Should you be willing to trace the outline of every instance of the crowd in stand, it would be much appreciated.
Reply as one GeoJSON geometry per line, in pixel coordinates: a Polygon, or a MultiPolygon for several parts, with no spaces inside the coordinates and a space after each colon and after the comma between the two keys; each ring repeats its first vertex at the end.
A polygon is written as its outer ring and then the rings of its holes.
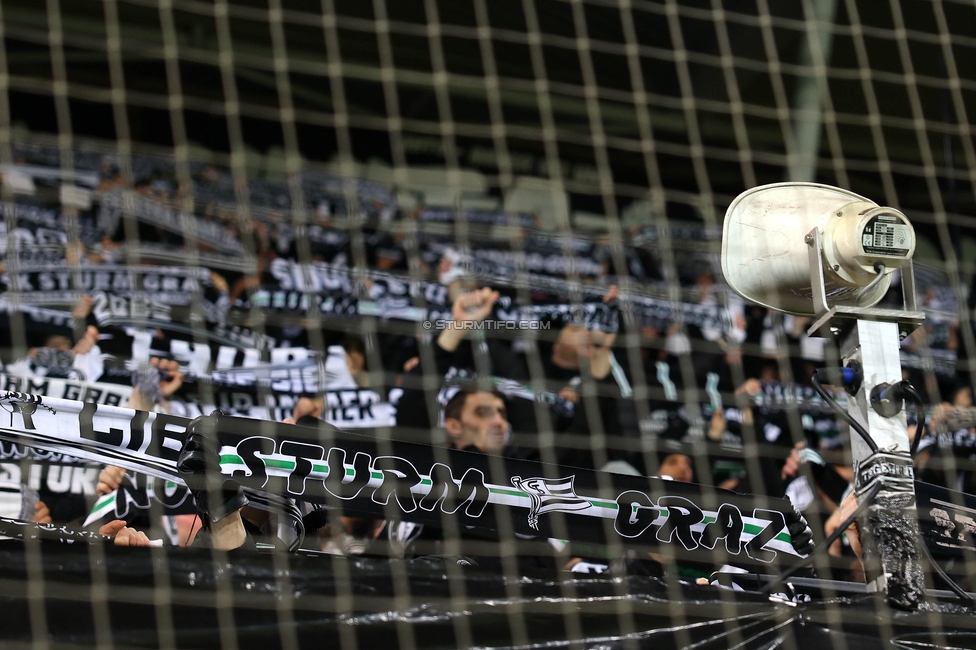
{"type": "MultiPolygon", "coordinates": [[[[673,276],[651,249],[636,247],[623,256],[598,243],[586,250],[603,272],[585,282],[602,293],[588,302],[607,317],[589,320],[572,311],[547,310],[531,329],[520,321],[515,329],[492,327],[503,301],[532,295],[532,289],[497,286],[472,274],[457,246],[429,246],[421,257],[415,242],[381,227],[345,230],[332,227],[350,193],[327,183],[310,184],[315,226],[297,230],[280,218],[295,202],[277,186],[251,185],[250,200],[272,217],[242,223],[233,219],[237,196],[228,176],[209,166],[195,166],[191,190],[180,185],[174,169],[143,164],[145,175],[136,180],[134,191],[165,204],[180,205],[185,191],[195,197],[198,213],[228,227],[255,259],[254,270],[213,269],[209,285],[231,303],[253,308],[253,294],[267,285],[274,260],[299,260],[420,274],[445,289],[445,318],[425,321],[425,334],[358,315],[324,321],[310,314],[266,322],[263,332],[281,346],[325,351],[328,381],[321,391],[300,391],[286,422],[328,419],[328,390],[369,389],[385,397],[393,408],[396,429],[429,442],[480,453],[541,460],[571,466],[648,476],[655,475],[757,495],[788,498],[814,522],[834,526],[852,480],[846,428],[814,392],[809,380],[815,369],[829,362],[833,350],[807,338],[805,318],[778,318],[764,309],[729,299],[713,273],[701,268],[682,290],[686,303],[714,306],[726,321],[726,327],[634,319],[622,308],[618,284],[654,283],[673,276]]],[[[6,361],[5,374],[74,378],[122,383],[136,379],[127,404],[142,410],[166,410],[193,390],[178,359],[152,353],[138,369],[127,363],[135,339],[131,328],[107,327],[92,316],[93,299],[86,297],[75,306],[73,335],[28,332],[29,353],[6,361]],[[113,371],[106,371],[106,352],[118,357],[113,371]]],[[[21,478],[39,493],[32,516],[38,522],[78,523],[87,516],[94,498],[115,490],[132,477],[112,466],[73,476],[79,490],[58,493],[50,487],[66,481],[49,466],[36,478],[27,470],[21,478]]],[[[909,422],[909,432],[923,431],[924,479],[973,493],[974,472],[937,459],[976,456],[976,431],[967,428],[947,437],[925,432],[926,423],[909,422]]],[[[95,264],[124,261],[124,244],[134,239],[181,247],[190,241],[164,228],[118,219],[75,254],[95,264]]],[[[342,518],[331,521],[314,543],[337,553],[363,552],[377,539],[404,541],[420,534],[400,523],[342,518]]],[[[236,549],[247,535],[258,535],[269,518],[262,510],[227,508],[232,514],[209,523],[210,543],[236,549]]],[[[972,388],[962,379],[918,371],[905,373],[934,404],[972,405],[972,388]]],[[[148,545],[145,520],[101,525],[101,530],[123,545],[148,545]]],[[[357,187],[351,193],[380,218],[401,218],[381,189],[357,187]]],[[[169,517],[170,539],[186,546],[203,525],[193,512],[169,517]]],[[[102,163],[98,194],[122,186],[118,169],[102,163]]],[[[171,350],[169,333],[153,329],[145,340],[147,351],[171,350]]],[[[930,328],[905,344],[924,348],[934,337],[930,328]]],[[[954,325],[942,344],[950,350],[959,346],[954,325]]],[[[851,555],[849,542],[831,552],[851,555]]]]}

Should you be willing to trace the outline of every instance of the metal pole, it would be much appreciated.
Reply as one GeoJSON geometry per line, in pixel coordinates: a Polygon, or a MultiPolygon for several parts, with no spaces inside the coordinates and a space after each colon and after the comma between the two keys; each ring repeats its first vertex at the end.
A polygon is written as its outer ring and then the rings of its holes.
{"type": "Polygon", "coordinates": [[[899,327],[897,323],[858,319],[842,343],[841,353],[846,362],[856,361],[862,365],[864,379],[858,391],[848,402],[848,410],[852,417],[865,428],[879,448],[874,454],[868,444],[852,431],[851,442],[855,473],[855,492],[859,497],[879,482],[883,484],[873,504],[868,507],[859,522],[868,590],[884,593],[890,605],[901,609],[915,610],[924,594],[924,579],[917,546],[919,536],[910,447],[904,410],[891,417],[883,417],[871,407],[871,393],[876,385],[893,384],[902,380],[899,352],[899,327]]]}
{"type": "Polygon", "coordinates": [[[811,74],[799,77],[794,97],[794,116],[793,125],[795,141],[795,151],[788,164],[787,179],[791,181],[812,182],[816,180],[816,166],[823,121],[823,111],[821,99],[821,90],[826,84],[826,67],[832,47],[832,27],[835,21],[837,0],[815,0],[811,8],[807,2],[807,32],[800,54],[800,66],[812,68],[811,74]]]}

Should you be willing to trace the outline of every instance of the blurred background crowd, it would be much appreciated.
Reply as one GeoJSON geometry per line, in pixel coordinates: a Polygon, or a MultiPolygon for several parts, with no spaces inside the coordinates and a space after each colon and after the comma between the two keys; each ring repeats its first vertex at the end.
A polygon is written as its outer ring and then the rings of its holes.
{"type": "MultiPolygon", "coordinates": [[[[437,205],[437,172],[411,188],[320,172],[288,181],[235,183],[230,173],[212,164],[177,165],[165,157],[133,156],[134,189],[124,190],[116,157],[96,151],[75,151],[70,173],[51,147],[18,145],[15,163],[0,169],[6,191],[2,306],[4,388],[192,416],[219,408],[223,413],[292,422],[307,417],[400,439],[616,472],[663,476],[748,494],[787,497],[823,529],[850,488],[849,431],[810,386],[815,369],[839,363],[833,342],[807,336],[810,319],[779,315],[741,300],[725,287],[717,263],[718,234],[703,226],[659,219],[612,232],[561,231],[545,221],[545,213],[484,200],[478,209],[437,205]],[[305,221],[285,218],[297,210],[305,221]]],[[[945,288],[945,278],[923,266],[919,274],[927,323],[901,344],[905,374],[932,406],[973,403],[959,328],[957,294],[945,288]]],[[[64,459],[22,460],[8,444],[0,467],[6,479],[36,491],[33,519],[40,521],[99,524],[97,498],[136,478],[64,459]]],[[[972,491],[971,453],[976,434],[968,428],[948,437],[932,435],[911,415],[908,430],[925,434],[923,479],[954,489],[972,491]]],[[[885,304],[900,305],[900,285],[895,281],[885,304]]],[[[370,536],[350,523],[349,538],[370,536]]]]}

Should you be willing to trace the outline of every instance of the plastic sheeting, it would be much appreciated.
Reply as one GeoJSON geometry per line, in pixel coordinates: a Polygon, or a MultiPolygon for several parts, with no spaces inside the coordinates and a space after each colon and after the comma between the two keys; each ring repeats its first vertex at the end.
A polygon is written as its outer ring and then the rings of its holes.
{"type": "MultiPolygon", "coordinates": [[[[200,549],[143,549],[96,545],[0,541],[0,613],[0,638],[8,642],[149,647],[330,648],[500,648],[698,648],[883,648],[976,647],[976,620],[971,611],[951,603],[929,603],[918,613],[893,612],[860,585],[811,581],[789,588],[790,596],[768,598],[756,592],[659,580],[648,576],[585,575],[537,569],[512,577],[490,566],[466,566],[456,558],[430,557],[402,560],[247,552],[216,554],[200,549]]],[[[748,575],[741,580],[749,590],[748,575]]]]}

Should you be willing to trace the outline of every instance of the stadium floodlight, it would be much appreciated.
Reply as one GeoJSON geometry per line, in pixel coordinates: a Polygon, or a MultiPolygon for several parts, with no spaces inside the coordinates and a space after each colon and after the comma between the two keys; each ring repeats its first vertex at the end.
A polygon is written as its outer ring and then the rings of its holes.
{"type": "Polygon", "coordinates": [[[920,396],[902,379],[899,351],[900,340],[919,325],[925,316],[917,310],[911,259],[915,249],[915,232],[904,214],[843,189],[811,183],[781,183],[749,189],[734,200],[726,213],[722,247],[722,268],[729,286],[745,299],[778,311],[817,317],[808,332],[838,340],[844,368],[819,370],[813,377],[813,387],[852,428],[851,445],[855,474],[855,493],[865,509],[861,519],[864,542],[864,559],[869,589],[883,592],[892,606],[915,610],[925,589],[914,540],[918,536],[912,459],[902,399],[909,395],[921,409],[920,396]],[[875,307],[889,289],[893,271],[901,269],[904,309],[885,309],[875,307]],[[843,386],[848,394],[847,413],[819,382],[843,386]]]}

